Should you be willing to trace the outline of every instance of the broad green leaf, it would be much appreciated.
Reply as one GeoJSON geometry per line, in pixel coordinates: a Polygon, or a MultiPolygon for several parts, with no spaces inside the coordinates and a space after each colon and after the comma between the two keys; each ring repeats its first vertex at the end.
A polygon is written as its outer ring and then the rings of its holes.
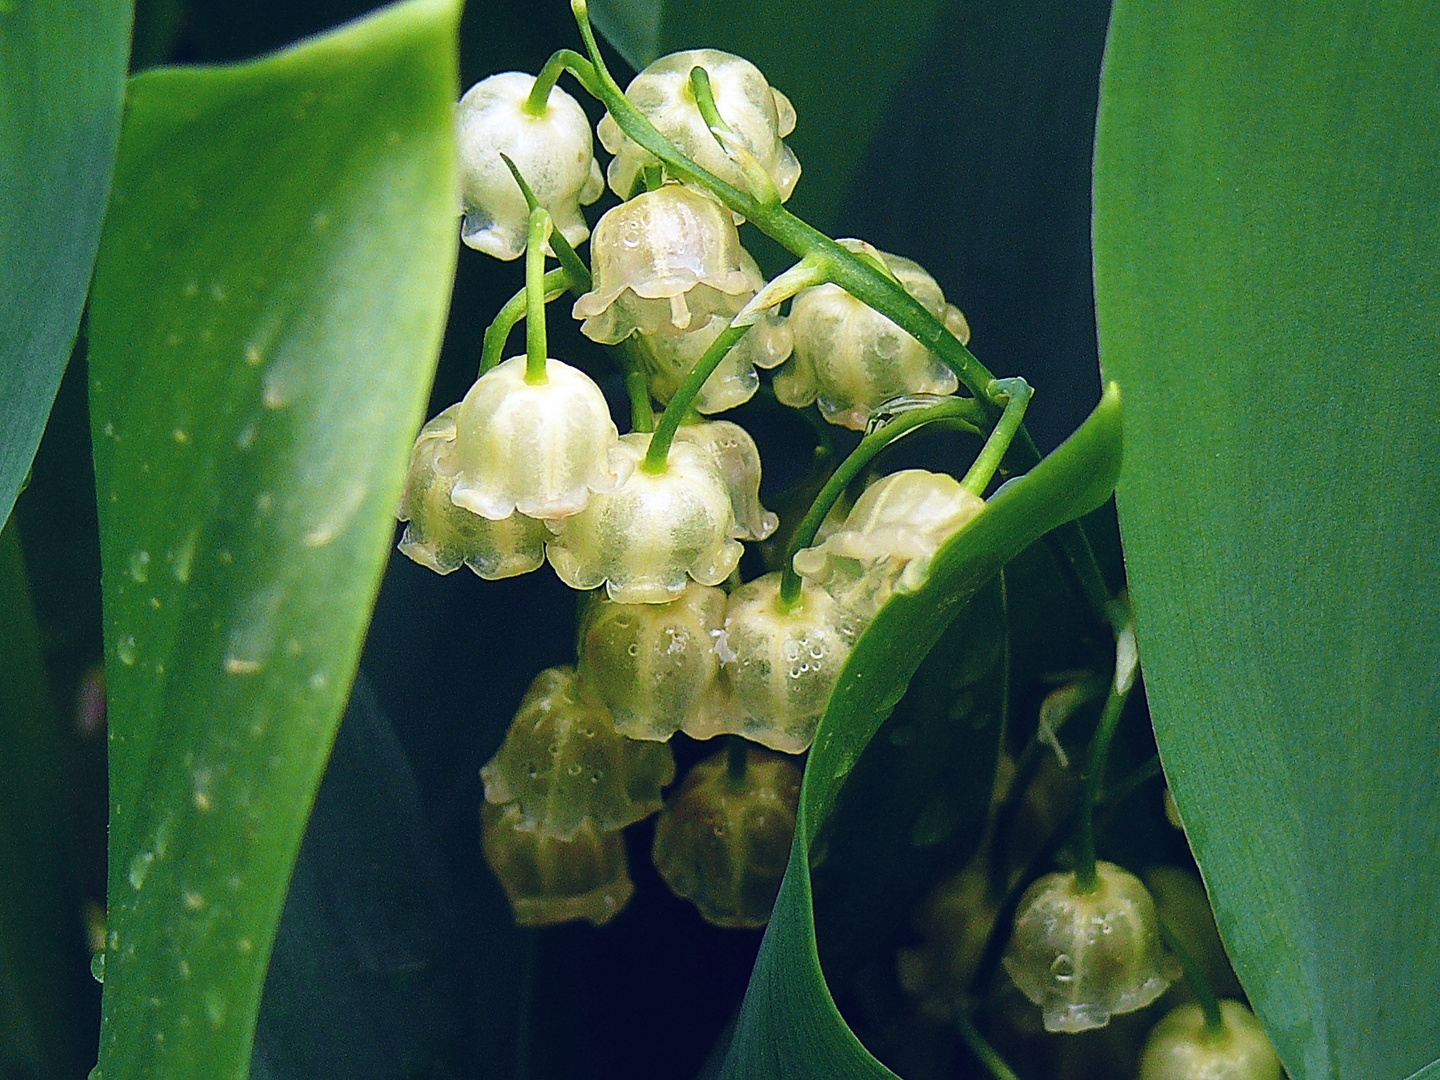
{"type": "Polygon", "coordinates": [[[818,961],[811,896],[810,847],[834,807],[845,781],[873,735],[901,699],[912,676],[953,619],[1008,562],[1046,532],[1097,507],[1109,497],[1119,472],[1121,440],[1119,391],[1112,385],[1089,420],[1065,443],[1030,472],[1002,486],[981,514],[938,551],[925,585],[914,594],[893,596],[867,627],[841,673],[808,759],[790,861],[720,1075],[725,1080],[833,1080],[834,1076],[890,1078],[893,1074],[867,1052],[836,1010],[818,961]]]}
{"type": "Polygon", "coordinates": [[[787,140],[801,162],[803,173],[789,206],[823,230],[829,229],[895,88],[914,60],[943,7],[940,0],[869,0],[865,3],[836,4],[825,0],[733,0],[722,4],[693,0],[595,0],[591,7],[593,19],[628,63],[638,70],[660,56],[682,49],[714,47],[746,57],[764,73],[770,84],[790,98],[797,112],[797,129],[787,140]]]}
{"type": "Polygon", "coordinates": [[[39,630],[31,604],[27,574],[14,522],[0,530],[0,726],[0,1001],[0,1075],[45,1077],[77,1075],[83,1068],[87,1035],[80,1023],[75,976],[84,977],[78,900],[69,886],[63,822],[67,819],[59,740],[41,653],[39,630]]]}
{"type": "Polygon", "coordinates": [[[1121,0],[1114,12],[1102,92],[1095,176],[1096,283],[1102,363],[1127,392],[1127,466],[1118,501],[1150,703],[1162,758],[1236,970],[1294,1080],[1407,1076],[1440,1054],[1440,790],[1433,780],[1440,767],[1440,577],[1440,500],[1434,434],[1440,424],[1440,84],[1435,12],[1423,5],[1237,0],[1209,4],[1121,0]]]}
{"type": "Polygon", "coordinates": [[[439,347],[455,258],[456,187],[451,113],[457,89],[455,0],[413,0],[259,62],[228,68],[156,70],[132,81],[110,212],[98,262],[91,320],[91,399],[101,525],[111,738],[109,936],[99,1077],[246,1077],[257,1006],[288,878],[349,685],[393,531],[393,513],[439,347]]]}
{"type": "Polygon", "coordinates": [[[74,341],[91,274],[115,156],[128,51],[132,7],[129,0],[86,0],[73,4],[0,0],[0,403],[0,525],[8,516],[36,449],[74,341]]]}

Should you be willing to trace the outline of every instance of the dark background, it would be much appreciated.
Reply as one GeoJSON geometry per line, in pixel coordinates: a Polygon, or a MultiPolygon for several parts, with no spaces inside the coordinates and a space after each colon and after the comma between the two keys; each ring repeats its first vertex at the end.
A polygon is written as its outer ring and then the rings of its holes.
{"type": "MultiPolygon", "coordinates": [[[[318,801],[280,931],[259,1030],[254,1075],[286,1078],[479,1077],[666,1078],[694,1076],[740,1000],[760,934],[713,929],[667,891],[649,864],[650,825],[628,830],[635,899],[609,927],[517,931],[478,850],[479,766],[494,752],[528,682],[545,666],[573,661],[574,595],[548,571],[490,584],[463,572],[441,578],[395,554],[381,591],[357,687],[318,801]]],[[[1023,374],[1036,388],[1029,427],[1044,451],[1075,428],[1099,396],[1089,250],[1089,166],[1107,2],[978,2],[948,5],[896,94],[838,216],[836,235],[854,235],[925,265],[970,319],[973,351],[998,375],[1023,374]]],[[[89,469],[82,341],[36,464],[34,484],[16,509],[57,685],[69,695],[100,656],[99,583],[92,490],[76,483],[89,469]]],[[[161,62],[206,63],[249,58],[365,12],[367,2],[142,0],[137,16],[135,69],[161,62]]],[[[537,70],[554,47],[579,47],[567,3],[469,3],[462,28],[464,87],[495,70],[537,70]]],[[[521,268],[462,249],[445,349],[436,378],[431,414],[459,399],[472,380],[485,324],[521,282],[521,268]]],[[[81,883],[97,899],[104,889],[103,739],[77,731],[68,737],[81,883]]],[[[768,494],[795,475],[786,458],[804,436],[754,406],[745,415],[765,453],[768,494]]],[[[601,375],[609,366],[569,320],[551,316],[552,353],[601,375]]],[[[681,745],[682,765],[697,752],[681,745]]]]}

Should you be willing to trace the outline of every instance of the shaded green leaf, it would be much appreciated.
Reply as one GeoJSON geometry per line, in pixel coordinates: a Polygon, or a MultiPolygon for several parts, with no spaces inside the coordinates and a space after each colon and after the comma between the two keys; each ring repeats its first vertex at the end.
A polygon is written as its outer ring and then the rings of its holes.
{"type": "Polygon", "coordinates": [[[157,70],[132,81],[109,220],[99,256],[92,308],[91,396],[101,527],[111,734],[110,917],[99,1076],[246,1077],[258,1001],[289,875],[350,683],[393,529],[393,514],[439,346],[456,252],[453,133],[458,5],[453,0],[415,0],[256,63],[228,68],[157,70]]]}
{"type": "Polygon", "coordinates": [[[59,740],[41,654],[39,631],[31,604],[26,570],[14,522],[0,530],[0,725],[0,1001],[0,1075],[42,1077],[74,1076],[83,1071],[88,1038],[76,992],[76,978],[86,978],[78,903],[68,879],[64,828],[66,812],[59,740]]]}
{"type": "Polygon", "coordinates": [[[925,585],[913,594],[895,594],[865,630],[841,673],[808,759],[790,861],[720,1075],[724,1080],[793,1078],[888,1077],[894,1075],[866,1051],[837,1011],[819,966],[811,897],[810,848],[866,745],[900,700],[919,665],[962,609],[1010,560],[1051,529],[1096,508],[1108,498],[1119,472],[1121,433],[1119,393],[1112,385],[1089,420],[1065,443],[1030,472],[1002,486],[979,516],[939,549],[925,585]]]}
{"type": "Polygon", "coordinates": [[[591,7],[593,19],[629,64],[638,70],[662,55],[682,49],[717,48],[746,57],[764,73],[770,84],[791,99],[798,117],[795,133],[787,139],[805,170],[789,207],[824,231],[830,226],[896,85],[905,74],[942,9],[942,0],[872,0],[864,4],[837,4],[821,0],[732,0],[721,5],[693,0],[596,0],[591,7]]]}
{"type": "Polygon", "coordinates": [[[75,337],[90,278],[114,162],[126,68],[132,8],[128,0],[85,0],[71,6],[28,2],[0,3],[0,403],[0,525],[6,520],[36,450],[75,337]]]}
{"type": "Polygon", "coordinates": [[[1434,432],[1440,424],[1440,207],[1435,168],[1440,158],[1440,38],[1424,5],[1379,8],[1354,2],[1122,3],[1116,5],[1102,91],[1095,178],[1096,281],[1102,363],[1127,393],[1127,465],[1118,500],[1149,698],[1162,758],[1235,967],[1292,1078],[1404,1077],[1438,1055],[1440,985],[1440,790],[1432,780],[1440,767],[1440,671],[1434,648],[1440,637],[1440,486],[1435,483],[1434,432]]]}

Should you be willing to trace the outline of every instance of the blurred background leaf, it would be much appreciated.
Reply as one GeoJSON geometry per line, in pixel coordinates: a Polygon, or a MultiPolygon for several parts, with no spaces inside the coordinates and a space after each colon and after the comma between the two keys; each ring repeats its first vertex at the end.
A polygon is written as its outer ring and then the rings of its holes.
{"type": "Polygon", "coordinates": [[[448,0],[416,0],[249,66],[150,72],[132,82],[112,205],[97,270],[92,320],[91,395],[104,575],[111,742],[110,913],[99,1077],[246,1077],[258,1000],[287,882],[356,664],[393,526],[393,511],[437,354],[454,263],[455,176],[451,110],[456,91],[456,5],[448,0]]]}
{"type": "Polygon", "coordinates": [[[130,0],[86,0],[72,5],[20,2],[0,4],[0,403],[0,526],[7,519],[40,440],[75,337],[90,280],[115,157],[131,23],[130,0]]]}
{"type": "Polygon", "coordinates": [[[1294,1079],[1407,1076],[1440,1052],[1440,894],[1433,881],[1440,836],[1440,671],[1434,648],[1440,637],[1440,497],[1433,437],[1440,420],[1440,222],[1436,164],[1440,159],[1440,39],[1425,5],[1384,8],[1356,3],[1123,3],[1117,4],[1105,70],[1096,157],[1096,278],[1104,375],[1121,381],[1127,399],[1127,465],[1118,500],[1150,705],[1165,768],[1240,979],[1294,1079]]]}
{"type": "Polygon", "coordinates": [[[805,171],[789,207],[824,231],[837,225],[839,205],[862,162],[860,154],[882,121],[894,87],[915,58],[942,7],[942,0],[869,0],[865,3],[834,3],[829,0],[733,0],[721,5],[700,0],[598,0],[590,6],[593,20],[629,65],[638,71],[660,56],[683,49],[715,48],[741,55],[757,66],[771,85],[789,97],[799,116],[794,134],[787,139],[805,171]]]}
{"type": "Polygon", "coordinates": [[[84,940],[68,855],[69,827],[58,725],[43,664],[39,630],[30,601],[28,579],[14,522],[0,530],[0,679],[0,1003],[0,1076],[78,1079],[91,1061],[87,1011],[82,1004],[86,978],[84,940]]]}

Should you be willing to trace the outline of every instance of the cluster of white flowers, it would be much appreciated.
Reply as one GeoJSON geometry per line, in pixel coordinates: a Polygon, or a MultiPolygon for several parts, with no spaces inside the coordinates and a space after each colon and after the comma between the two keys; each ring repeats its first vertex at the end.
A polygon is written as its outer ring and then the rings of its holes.
{"type": "MultiPolygon", "coordinates": [[[[669,739],[738,736],[784,755],[806,751],[855,640],[889,595],[922,585],[935,549],[984,505],[949,477],[912,470],[876,482],[818,546],[797,555],[798,596],[783,595],[779,571],[740,584],[737,568],[746,542],[770,538],[779,522],[760,502],[761,459],[752,436],[732,421],[688,419],[676,429],[660,468],[650,457],[653,432],[619,433],[602,392],[588,375],[558,359],[514,356],[483,372],[463,399],[426,424],[416,442],[399,517],[407,523],[399,550],[442,575],[465,565],[487,580],[527,573],[547,561],[567,586],[594,592],[583,608],[575,667],[542,671],[524,699],[502,747],[484,770],[486,854],[524,923],[609,919],[632,890],[618,830],[662,807],[661,788],[674,778],[669,739]]],[[[601,195],[601,175],[585,113],[566,91],[515,71],[490,77],[468,91],[458,106],[465,244],[505,260],[525,253],[532,198],[571,246],[590,238],[591,283],[572,305],[583,334],[604,345],[631,340],[651,398],[668,407],[702,357],[767,283],[736,230],[744,222],[704,186],[673,177],[607,113],[599,125],[611,189],[622,199],[590,229],[580,208],[601,195]]],[[[773,307],[755,316],[694,395],[674,407],[709,415],[748,402],[770,368],[778,400],[799,408],[817,401],[827,421],[862,430],[879,404],[902,393],[953,394],[956,376],[894,323],[831,284],[796,294],[788,316],[773,307]]],[[[721,925],[761,924],[783,869],[800,781],[793,761],[754,748],[749,756],[695,770],[673,797],[655,851],[667,880],[721,925]],[[725,870],[698,868],[694,823],[728,820],[725,870]],[[772,804],[789,809],[768,815],[745,808],[772,804]]],[[[736,189],[788,199],[801,170],[783,139],[795,126],[795,111],[750,62],[714,49],[665,56],[639,74],[625,93],[633,106],[691,161],[736,189]],[[695,90],[695,68],[703,68],[719,124],[707,124],[695,90]]],[[[932,278],[915,264],[848,240],[963,339],[969,333],[932,278]]]]}

